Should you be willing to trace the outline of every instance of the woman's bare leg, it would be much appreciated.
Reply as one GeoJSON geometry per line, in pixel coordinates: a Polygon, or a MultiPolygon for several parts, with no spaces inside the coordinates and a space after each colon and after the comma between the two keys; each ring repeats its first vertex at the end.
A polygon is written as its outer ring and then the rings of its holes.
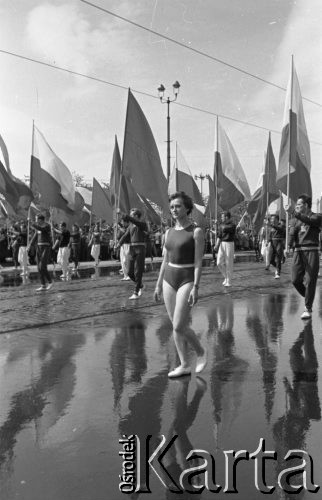
{"type": "Polygon", "coordinates": [[[163,286],[163,291],[166,308],[173,325],[174,340],[180,361],[180,367],[173,371],[179,370],[177,375],[174,372],[173,376],[178,376],[185,372],[189,373],[190,367],[187,349],[187,343],[188,341],[196,352],[198,357],[204,356],[205,352],[193,330],[188,325],[190,311],[190,307],[188,303],[189,294],[192,288],[193,283],[188,283],[180,287],[177,293],[165,280],[163,286]]]}

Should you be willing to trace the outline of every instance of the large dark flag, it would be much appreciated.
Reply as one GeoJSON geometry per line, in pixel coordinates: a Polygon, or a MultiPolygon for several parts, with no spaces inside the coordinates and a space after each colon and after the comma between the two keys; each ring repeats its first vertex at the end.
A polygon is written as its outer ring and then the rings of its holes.
{"type": "Polygon", "coordinates": [[[123,175],[130,180],[135,191],[155,203],[164,211],[168,211],[167,181],[163,172],[159,153],[149,124],[142,110],[129,89],[123,149],[122,170],[123,175]]]}
{"type": "Polygon", "coordinates": [[[111,203],[107,194],[105,190],[101,186],[95,178],[93,178],[92,204],[92,212],[96,217],[104,220],[110,224],[114,223],[113,222],[113,211],[111,203]]]}
{"type": "Polygon", "coordinates": [[[145,205],[139,198],[132,184],[131,179],[122,174],[122,169],[121,158],[117,138],[115,136],[115,145],[113,155],[110,179],[110,196],[111,204],[114,210],[119,209],[124,213],[128,213],[132,207],[143,209],[145,205]]]}
{"type": "Polygon", "coordinates": [[[33,198],[33,193],[25,183],[13,175],[10,166],[8,150],[2,137],[0,134],[0,149],[4,161],[4,165],[0,160],[1,165],[0,170],[1,170],[0,191],[6,198],[14,212],[19,213],[23,213],[23,211],[28,209],[33,198]]]}
{"type": "Polygon", "coordinates": [[[297,74],[292,60],[291,72],[288,84],[284,112],[282,135],[280,148],[278,169],[277,176],[277,185],[282,192],[290,197],[291,200],[296,201],[301,194],[306,194],[311,197],[312,193],[310,174],[311,167],[310,148],[305,121],[301,94],[297,74]],[[288,170],[289,172],[289,193],[287,193],[287,186],[288,170]]]}
{"type": "Polygon", "coordinates": [[[214,181],[218,191],[218,202],[223,210],[228,210],[232,208],[243,201],[248,201],[251,197],[247,180],[243,169],[235,151],[227,135],[221,126],[217,121],[217,131],[214,173],[214,181]]]}
{"type": "Polygon", "coordinates": [[[279,198],[279,191],[276,185],[276,164],[271,142],[271,137],[269,133],[268,143],[265,158],[265,163],[262,184],[255,192],[250,202],[249,202],[247,210],[249,214],[253,216],[252,221],[254,228],[258,232],[262,225],[270,204],[279,198]]]}

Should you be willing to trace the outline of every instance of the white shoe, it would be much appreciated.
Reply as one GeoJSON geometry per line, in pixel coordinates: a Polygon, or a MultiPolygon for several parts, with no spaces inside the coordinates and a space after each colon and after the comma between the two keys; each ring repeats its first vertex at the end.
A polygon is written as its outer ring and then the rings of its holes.
{"type": "Polygon", "coordinates": [[[48,283],[48,284],[45,289],[48,290],[50,290],[52,288],[53,284],[54,283],[48,283]]]}
{"type": "Polygon", "coordinates": [[[222,283],[225,287],[227,280],[225,279],[222,283]]]}
{"type": "Polygon", "coordinates": [[[143,289],[146,287],[142,284],[142,286],[139,290],[138,292],[138,296],[141,297],[143,289]]]}
{"type": "Polygon", "coordinates": [[[301,318],[302,319],[311,319],[312,315],[312,311],[311,311],[306,308],[305,307],[305,311],[302,313],[301,318]]]}
{"type": "Polygon", "coordinates": [[[46,285],[41,285],[40,287],[36,289],[37,293],[39,291],[46,291],[46,285]]]}
{"type": "Polygon", "coordinates": [[[232,286],[230,282],[227,280],[225,284],[224,285],[224,286],[229,287],[231,287],[232,286]]]}
{"type": "Polygon", "coordinates": [[[207,362],[207,354],[206,350],[204,350],[204,354],[201,356],[197,356],[196,368],[195,371],[196,373],[200,373],[206,366],[207,362]]]}
{"type": "Polygon", "coordinates": [[[132,296],[129,297],[129,300],[135,300],[139,298],[139,295],[138,294],[134,292],[132,295],[132,296]]]}
{"type": "Polygon", "coordinates": [[[278,279],[280,278],[280,275],[276,270],[275,275],[275,277],[273,278],[278,279]]]}
{"type": "Polygon", "coordinates": [[[191,373],[191,369],[192,368],[188,367],[185,368],[180,366],[176,368],[168,373],[168,377],[171,378],[182,377],[180,376],[190,375],[191,373]]]}
{"type": "Polygon", "coordinates": [[[122,280],[120,281],[127,281],[131,279],[128,277],[124,277],[120,279],[122,280]]]}

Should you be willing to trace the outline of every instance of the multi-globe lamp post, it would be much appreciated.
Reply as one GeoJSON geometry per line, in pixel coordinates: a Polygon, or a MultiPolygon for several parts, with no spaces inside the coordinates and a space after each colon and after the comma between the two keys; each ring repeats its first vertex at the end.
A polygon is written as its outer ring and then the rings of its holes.
{"type": "Polygon", "coordinates": [[[200,185],[201,183],[200,191],[202,199],[203,197],[203,182],[206,177],[207,176],[201,173],[198,175],[196,175],[194,176],[195,180],[201,179],[200,180],[200,185]]]}
{"type": "Polygon", "coordinates": [[[165,98],[164,95],[166,89],[162,83],[158,89],[159,98],[161,103],[167,104],[167,181],[169,181],[170,175],[170,166],[171,158],[170,141],[171,143],[170,134],[170,103],[176,101],[179,91],[180,85],[178,81],[177,81],[172,85],[174,97],[171,100],[169,96],[165,98]]]}

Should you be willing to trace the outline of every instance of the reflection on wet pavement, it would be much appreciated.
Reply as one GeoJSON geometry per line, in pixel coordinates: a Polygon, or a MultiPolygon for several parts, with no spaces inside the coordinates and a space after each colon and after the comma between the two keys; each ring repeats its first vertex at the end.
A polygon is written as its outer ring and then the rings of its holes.
{"type": "MultiPolygon", "coordinates": [[[[321,324],[321,290],[317,289],[316,308],[312,322],[304,323],[299,318],[300,298],[290,289],[285,289],[280,293],[255,293],[249,292],[204,297],[193,312],[191,326],[208,348],[209,362],[201,376],[194,375],[175,380],[168,380],[167,372],[177,361],[169,323],[163,306],[141,308],[129,311],[11,333],[0,336],[0,498],[6,500],[96,500],[125,498],[119,487],[122,463],[120,438],[136,434],[141,444],[141,457],[137,460],[141,465],[140,484],[143,491],[148,481],[151,493],[134,493],[128,497],[157,499],[178,498],[225,499],[225,451],[230,450],[247,450],[251,454],[258,449],[261,438],[265,440],[266,450],[275,450],[278,458],[265,460],[265,485],[275,486],[272,499],[318,498],[304,489],[294,496],[282,473],[281,484],[285,491],[278,485],[278,476],[288,467],[302,464],[299,458],[285,463],[284,458],[289,449],[304,450],[312,456],[314,467],[312,482],[319,485],[322,481],[320,462],[322,457],[321,406],[319,395],[321,391],[321,324]],[[181,482],[187,490],[196,490],[205,484],[205,474],[196,474],[190,480],[185,472],[189,467],[203,467],[204,458],[185,459],[193,448],[207,452],[213,475],[208,485],[221,490],[216,493],[206,490],[197,494],[186,492],[178,496],[181,482]],[[163,468],[157,461],[146,471],[145,451],[149,451],[148,457],[162,443],[163,436],[167,444],[174,440],[162,459],[163,468]]],[[[265,498],[255,487],[254,460],[244,459],[237,464],[235,498],[240,500],[265,498]]],[[[291,485],[301,484],[304,476],[301,472],[291,479],[291,485]]],[[[42,306],[51,315],[48,295],[43,298],[42,306]]]]}

